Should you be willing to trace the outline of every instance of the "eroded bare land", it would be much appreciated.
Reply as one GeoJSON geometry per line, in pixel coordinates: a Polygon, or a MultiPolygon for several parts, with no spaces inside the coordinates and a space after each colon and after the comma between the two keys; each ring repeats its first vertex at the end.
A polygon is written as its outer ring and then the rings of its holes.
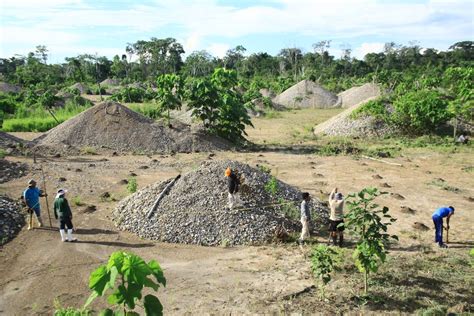
{"type": "MultiPolygon", "coordinates": [[[[70,201],[74,199],[73,210],[78,243],[61,243],[58,231],[47,227],[27,231],[25,226],[17,236],[0,249],[0,314],[11,315],[52,314],[56,299],[64,306],[82,307],[89,294],[88,278],[91,271],[104,262],[113,251],[124,250],[135,252],[146,260],[157,259],[162,266],[168,285],[157,292],[167,314],[281,314],[295,312],[306,314],[346,312],[387,313],[414,313],[419,310],[443,305],[453,312],[474,312],[474,275],[468,253],[474,246],[474,187],[472,147],[448,151],[429,148],[403,150],[396,158],[382,158],[400,166],[353,156],[322,156],[279,151],[243,153],[235,152],[217,152],[211,157],[206,153],[166,155],[89,156],[49,158],[40,158],[35,166],[31,158],[7,157],[9,161],[24,163],[29,167],[27,175],[0,184],[0,192],[14,198],[19,197],[29,178],[41,179],[39,165],[46,171],[47,192],[51,194],[59,187],[67,187],[70,201]],[[201,162],[211,160],[233,159],[253,166],[262,165],[269,167],[277,178],[310,193],[314,197],[326,200],[331,189],[336,186],[344,193],[355,192],[367,186],[375,186],[390,193],[378,199],[379,204],[389,206],[391,215],[399,219],[390,231],[400,236],[400,241],[392,245],[389,261],[371,281],[372,298],[365,302],[359,298],[363,288],[362,276],[351,262],[351,237],[347,236],[344,269],[336,273],[326,292],[326,299],[321,299],[310,270],[310,251],[313,244],[327,243],[327,232],[323,230],[301,249],[293,242],[260,246],[212,247],[164,243],[146,240],[117,229],[111,219],[111,214],[117,202],[129,194],[122,181],[135,172],[139,188],[197,168],[201,162]],[[456,212],[451,221],[450,249],[438,249],[433,242],[432,211],[442,205],[455,205],[456,212]],[[426,225],[427,230],[414,228],[415,221],[426,225]]],[[[269,132],[266,119],[261,119],[250,136],[257,142],[269,132]]],[[[106,305],[99,298],[91,307],[96,310],[106,305]]],[[[305,133],[304,123],[292,128],[299,133],[305,133]]],[[[49,226],[46,205],[42,205],[43,216],[49,226]]]]}

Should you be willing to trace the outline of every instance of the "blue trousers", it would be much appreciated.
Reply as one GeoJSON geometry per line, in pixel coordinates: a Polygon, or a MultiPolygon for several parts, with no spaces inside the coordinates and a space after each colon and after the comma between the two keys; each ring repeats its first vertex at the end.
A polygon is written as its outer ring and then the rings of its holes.
{"type": "Polygon", "coordinates": [[[435,214],[432,218],[434,223],[435,229],[435,243],[436,241],[439,245],[443,244],[442,238],[443,222],[443,218],[436,215],[435,214]]]}

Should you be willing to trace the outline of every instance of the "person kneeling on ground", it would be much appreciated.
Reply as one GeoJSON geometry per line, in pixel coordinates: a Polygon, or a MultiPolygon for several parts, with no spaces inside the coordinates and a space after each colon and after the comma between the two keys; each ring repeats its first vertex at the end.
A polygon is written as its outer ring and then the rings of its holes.
{"type": "Polygon", "coordinates": [[[301,235],[299,241],[300,245],[303,244],[305,238],[309,238],[310,237],[309,228],[311,217],[309,203],[311,199],[309,194],[308,192],[304,192],[303,194],[302,192],[302,197],[303,201],[302,201],[300,210],[301,214],[301,218],[302,230],[301,235]]]}
{"type": "Polygon", "coordinates": [[[230,168],[225,169],[225,176],[227,177],[228,183],[228,205],[229,209],[234,209],[232,208],[240,203],[239,194],[239,190],[240,182],[238,177],[236,173],[236,171],[234,171],[230,168]]]}
{"type": "Polygon", "coordinates": [[[434,223],[435,229],[435,240],[441,248],[445,248],[449,247],[447,245],[443,243],[442,237],[443,223],[443,218],[446,217],[446,227],[448,231],[450,227],[449,223],[450,219],[450,217],[454,214],[454,210],[455,210],[453,206],[448,206],[450,207],[441,207],[439,208],[433,213],[432,218],[434,223]]]}
{"type": "Polygon", "coordinates": [[[35,213],[38,223],[38,227],[43,227],[43,222],[41,218],[40,197],[44,197],[46,196],[43,191],[37,188],[35,180],[31,179],[28,183],[28,187],[23,193],[23,199],[25,203],[28,208],[29,217],[28,222],[28,230],[32,229],[32,220],[33,212],[35,213]]]}
{"type": "Polygon", "coordinates": [[[63,189],[58,189],[56,197],[54,203],[54,214],[56,219],[59,219],[59,223],[60,229],[61,239],[64,243],[66,241],[73,242],[78,239],[73,238],[72,233],[73,229],[72,218],[72,213],[67,200],[65,197],[67,190],[63,189]],[[66,237],[66,233],[65,229],[67,226],[67,239],[66,237]]]}
{"type": "Polygon", "coordinates": [[[339,247],[342,247],[343,243],[343,235],[344,227],[343,225],[339,226],[339,224],[344,224],[343,217],[343,210],[344,202],[342,193],[338,192],[338,188],[334,188],[332,192],[331,192],[329,196],[330,214],[330,224],[329,229],[334,245],[337,245],[337,236],[339,233],[339,247]]]}

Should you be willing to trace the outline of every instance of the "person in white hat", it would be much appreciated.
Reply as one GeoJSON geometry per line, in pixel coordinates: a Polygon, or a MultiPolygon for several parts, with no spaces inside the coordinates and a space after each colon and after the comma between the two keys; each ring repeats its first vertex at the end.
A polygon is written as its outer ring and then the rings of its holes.
{"type": "Polygon", "coordinates": [[[72,236],[73,229],[72,218],[72,213],[67,200],[65,197],[67,190],[63,189],[58,189],[56,197],[54,203],[54,212],[55,218],[59,220],[61,239],[64,243],[66,241],[73,242],[78,240],[72,236]],[[66,227],[67,229],[67,238],[66,235],[66,227]]]}

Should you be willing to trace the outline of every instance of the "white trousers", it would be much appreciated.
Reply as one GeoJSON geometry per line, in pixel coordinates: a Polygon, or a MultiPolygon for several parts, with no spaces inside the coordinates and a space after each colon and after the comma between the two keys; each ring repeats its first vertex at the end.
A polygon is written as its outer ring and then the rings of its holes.
{"type": "Polygon", "coordinates": [[[301,218],[302,228],[301,237],[300,235],[300,240],[303,240],[310,237],[309,228],[309,221],[305,218],[301,218]]]}

